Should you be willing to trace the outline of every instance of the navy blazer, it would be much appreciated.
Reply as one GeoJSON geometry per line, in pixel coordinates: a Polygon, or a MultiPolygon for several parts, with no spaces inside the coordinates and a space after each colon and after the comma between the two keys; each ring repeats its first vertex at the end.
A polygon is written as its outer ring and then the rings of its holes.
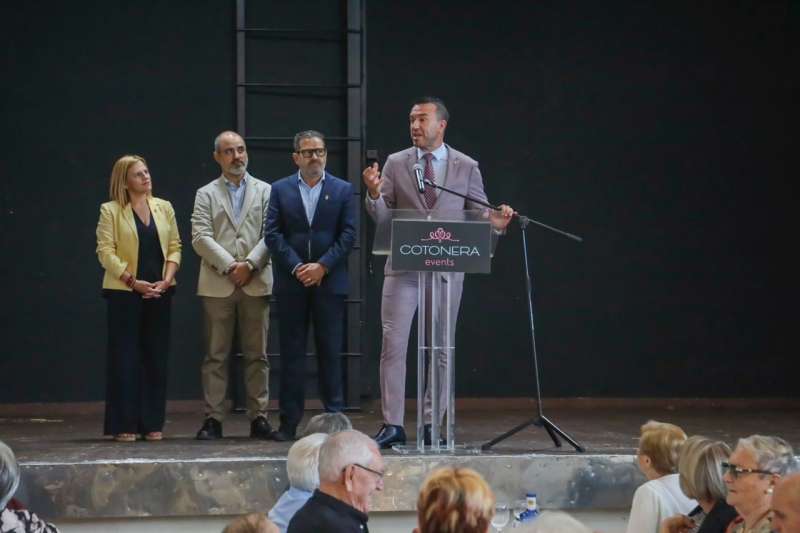
{"type": "Polygon", "coordinates": [[[325,266],[329,272],[323,277],[319,290],[337,294],[348,294],[347,257],[355,241],[356,231],[352,184],[326,172],[316,210],[310,227],[308,222],[299,189],[297,172],[272,184],[264,231],[264,241],[273,259],[274,294],[308,290],[290,272],[299,263],[317,262],[325,266]]]}

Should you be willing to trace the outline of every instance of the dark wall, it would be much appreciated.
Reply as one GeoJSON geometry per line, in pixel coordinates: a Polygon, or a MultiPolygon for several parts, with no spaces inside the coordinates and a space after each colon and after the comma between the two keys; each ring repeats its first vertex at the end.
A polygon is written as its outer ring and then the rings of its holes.
{"type": "MultiPolygon", "coordinates": [[[[798,138],[789,120],[797,92],[797,9],[780,2],[715,3],[702,8],[691,2],[438,2],[424,9],[393,1],[369,4],[369,143],[390,152],[408,145],[407,118],[411,96],[432,93],[445,98],[452,115],[446,140],[480,161],[490,199],[511,204],[522,213],[586,237],[580,245],[533,226],[528,232],[534,270],[537,339],[547,395],[682,396],[797,395],[797,344],[792,332],[796,322],[796,277],[787,256],[795,239],[790,207],[797,167],[792,150],[798,138]]],[[[532,390],[519,232],[513,228],[497,252],[493,276],[468,278],[458,332],[458,384],[464,395],[522,395],[532,390]]]]}
{"type": "MultiPolygon", "coordinates": [[[[534,270],[537,337],[547,395],[680,396],[795,395],[798,364],[794,335],[797,286],[788,256],[796,239],[789,204],[793,197],[795,137],[789,123],[797,86],[797,12],[784,3],[708,7],[662,2],[595,3],[589,2],[479,3],[459,2],[371,2],[368,7],[368,144],[385,154],[408,146],[407,117],[411,97],[428,92],[444,97],[453,113],[446,141],[480,160],[490,199],[585,237],[580,245],[534,227],[528,233],[534,270]]],[[[199,398],[201,313],[194,295],[198,261],[189,244],[189,216],[196,188],[219,174],[210,154],[214,134],[234,125],[233,2],[108,2],[92,5],[21,3],[2,8],[4,152],[0,158],[0,290],[3,294],[0,402],[95,400],[103,398],[105,311],[99,289],[101,271],[93,252],[99,203],[106,199],[110,165],[121,153],[141,153],[149,159],[157,194],[174,202],[186,248],[175,305],[170,397],[199,398]]],[[[465,396],[524,396],[533,392],[518,228],[512,228],[499,247],[492,276],[471,276],[467,282],[458,332],[458,393],[465,396]]],[[[366,382],[374,392],[377,381],[377,303],[380,274],[372,276],[366,382]]],[[[280,176],[281,169],[254,168],[256,175],[280,176]]],[[[271,57],[272,65],[291,59],[271,57]]]]}
{"type": "Polygon", "coordinates": [[[223,3],[165,2],[19,3],[3,5],[3,104],[4,132],[0,210],[0,247],[2,251],[2,322],[4,342],[0,370],[5,385],[0,389],[0,402],[95,400],[104,398],[105,338],[105,303],[100,294],[102,271],[94,254],[99,204],[108,199],[108,177],[114,161],[125,152],[145,155],[152,171],[155,195],[171,200],[176,210],[185,253],[174,305],[170,397],[191,399],[199,395],[199,366],[202,356],[201,315],[195,291],[198,263],[190,246],[189,219],[196,189],[220,173],[211,156],[213,137],[223,128],[234,127],[233,10],[223,3]]]}

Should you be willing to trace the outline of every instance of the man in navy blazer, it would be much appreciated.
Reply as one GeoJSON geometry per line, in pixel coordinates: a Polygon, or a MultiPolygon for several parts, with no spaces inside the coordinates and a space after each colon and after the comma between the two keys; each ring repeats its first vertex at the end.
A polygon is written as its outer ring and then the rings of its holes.
{"type": "Polygon", "coordinates": [[[356,238],[355,216],[352,184],[325,172],[327,151],[323,134],[309,129],[295,135],[293,159],[299,171],[272,184],[265,228],[265,242],[272,255],[274,284],[273,291],[277,298],[281,357],[280,378],[280,428],[272,435],[277,441],[293,440],[304,409],[305,359],[309,319],[313,320],[318,362],[319,392],[326,412],[338,412],[344,408],[341,360],[344,330],[344,300],[348,292],[347,258],[356,238]]]}

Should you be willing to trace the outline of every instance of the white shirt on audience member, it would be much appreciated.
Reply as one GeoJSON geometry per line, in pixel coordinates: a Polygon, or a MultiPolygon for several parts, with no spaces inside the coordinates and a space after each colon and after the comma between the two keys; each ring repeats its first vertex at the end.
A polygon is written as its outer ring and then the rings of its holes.
{"type": "Polygon", "coordinates": [[[661,520],[679,514],[687,514],[698,504],[693,500],[687,498],[681,490],[679,484],[679,474],[670,474],[647,482],[637,488],[634,495],[626,533],[658,533],[661,520]]]}

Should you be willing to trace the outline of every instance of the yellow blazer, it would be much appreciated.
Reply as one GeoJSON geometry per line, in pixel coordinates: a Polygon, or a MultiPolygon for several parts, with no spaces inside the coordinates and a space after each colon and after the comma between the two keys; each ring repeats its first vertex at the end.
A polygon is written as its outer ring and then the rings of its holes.
{"type": "MultiPolygon", "coordinates": [[[[130,203],[123,208],[117,201],[102,203],[96,232],[97,238],[97,253],[99,261],[105,270],[102,288],[131,291],[119,278],[126,270],[137,277],[139,240],[133,213],[130,203]]],[[[151,213],[155,221],[164,259],[164,269],[168,260],[180,265],[181,257],[181,243],[173,207],[170,202],[157,198],[149,198],[148,202],[151,213]]],[[[160,280],[144,280],[151,282],[160,280]]]]}

